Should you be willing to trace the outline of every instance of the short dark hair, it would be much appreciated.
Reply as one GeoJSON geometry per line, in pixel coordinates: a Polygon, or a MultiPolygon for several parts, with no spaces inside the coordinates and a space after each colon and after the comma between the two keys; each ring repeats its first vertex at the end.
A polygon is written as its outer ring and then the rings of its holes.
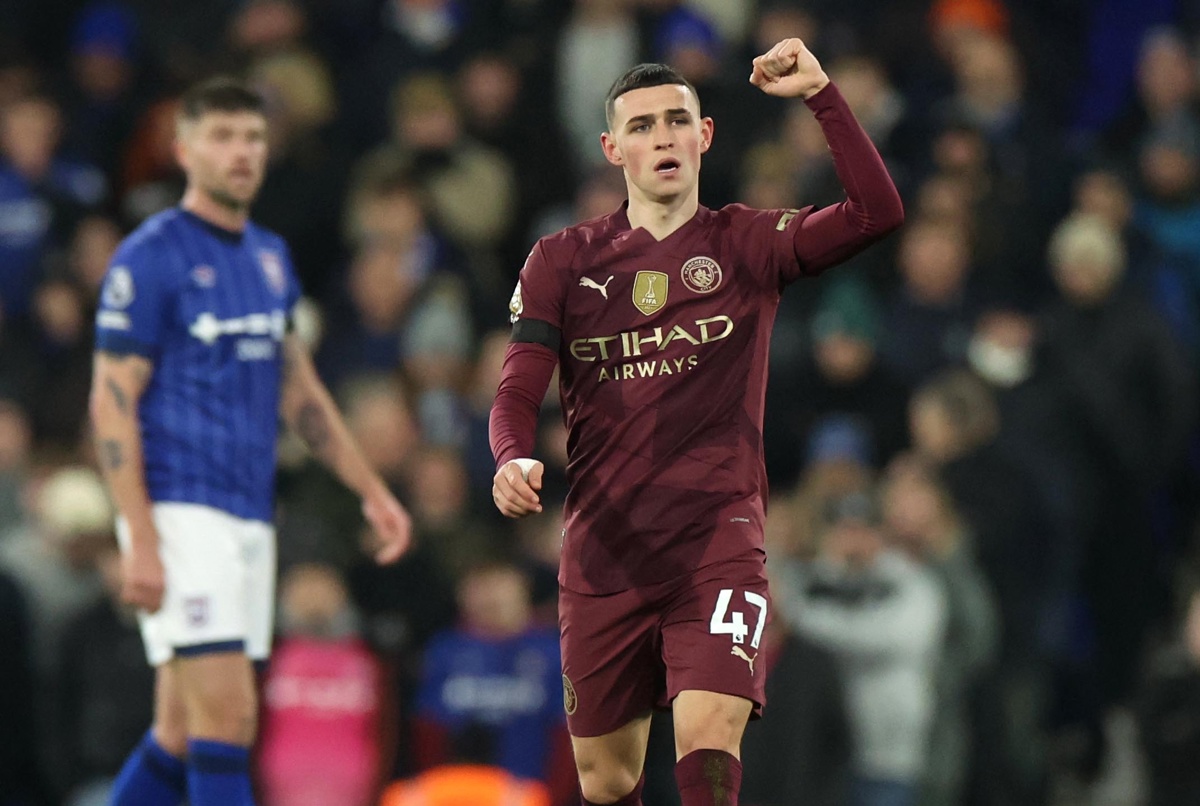
{"type": "Polygon", "coordinates": [[[263,96],[244,82],[229,76],[217,76],[194,85],[185,92],[181,99],[179,121],[195,122],[208,112],[251,112],[265,115],[266,105],[263,96]]]}
{"type": "Polygon", "coordinates": [[[638,89],[666,85],[680,85],[688,88],[699,103],[699,98],[694,86],[680,73],[669,65],[658,63],[642,63],[630,69],[613,83],[606,97],[605,108],[606,120],[611,128],[616,99],[627,92],[638,89]]]}

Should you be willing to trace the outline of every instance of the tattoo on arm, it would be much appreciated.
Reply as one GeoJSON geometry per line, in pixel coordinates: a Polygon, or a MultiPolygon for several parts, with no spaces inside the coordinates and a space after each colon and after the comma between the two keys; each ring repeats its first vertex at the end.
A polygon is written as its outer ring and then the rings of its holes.
{"type": "Polygon", "coordinates": [[[315,455],[322,455],[329,444],[330,430],[325,413],[320,404],[314,401],[307,401],[300,409],[296,418],[296,431],[315,455]]]}
{"type": "Polygon", "coordinates": [[[111,393],[118,408],[124,414],[129,414],[129,402],[127,394],[113,378],[109,377],[105,379],[107,387],[111,393]]]}
{"type": "Polygon", "coordinates": [[[124,453],[120,441],[113,439],[102,440],[100,446],[102,462],[108,469],[115,470],[120,468],[124,463],[124,453]]]}

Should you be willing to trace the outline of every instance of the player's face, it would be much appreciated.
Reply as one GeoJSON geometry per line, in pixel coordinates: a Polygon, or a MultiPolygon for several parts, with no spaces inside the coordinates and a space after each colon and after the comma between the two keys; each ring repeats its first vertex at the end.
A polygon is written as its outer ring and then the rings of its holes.
{"type": "Polygon", "coordinates": [[[187,176],[189,186],[196,187],[224,207],[240,210],[248,207],[262,183],[267,159],[267,128],[265,118],[256,112],[214,112],[206,113],[193,123],[186,123],[181,127],[177,144],[178,158],[187,176]]]}
{"type": "Polygon", "coordinates": [[[697,186],[701,157],[710,147],[713,131],[712,119],[700,117],[698,100],[686,86],[672,84],[638,89],[627,92],[616,99],[611,130],[602,135],[602,144],[607,160],[624,168],[631,193],[639,193],[649,201],[664,202],[693,192],[697,186]]]}

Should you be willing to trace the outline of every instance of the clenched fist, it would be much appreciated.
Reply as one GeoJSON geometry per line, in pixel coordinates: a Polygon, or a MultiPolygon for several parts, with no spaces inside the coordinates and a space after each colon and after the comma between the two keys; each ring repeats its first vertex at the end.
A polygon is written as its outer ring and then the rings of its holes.
{"type": "Polygon", "coordinates": [[[829,79],[816,58],[799,38],[789,38],[781,41],[767,52],[754,59],[750,82],[767,94],[780,97],[795,97],[810,98],[822,89],[829,83],[829,79]]]}

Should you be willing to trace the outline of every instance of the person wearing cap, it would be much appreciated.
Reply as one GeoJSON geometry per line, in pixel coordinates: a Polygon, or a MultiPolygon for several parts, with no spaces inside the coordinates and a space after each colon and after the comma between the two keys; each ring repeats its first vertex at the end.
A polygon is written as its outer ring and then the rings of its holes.
{"type": "Polygon", "coordinates": [[[880,509],[873,490],[864,488],[828,498],[822,508],[818,553],[813,562],[791,562],[780,573],[779,610],[798,632],[834,653],[844,676],[855,749],[850,803],[856,806],[906,806],[915,802],[926,763],[926,749],[935,706],[935,672],[943,642],[947,611],[943,593],[932,573],[885,544],[880,521],[880,509]]]}

